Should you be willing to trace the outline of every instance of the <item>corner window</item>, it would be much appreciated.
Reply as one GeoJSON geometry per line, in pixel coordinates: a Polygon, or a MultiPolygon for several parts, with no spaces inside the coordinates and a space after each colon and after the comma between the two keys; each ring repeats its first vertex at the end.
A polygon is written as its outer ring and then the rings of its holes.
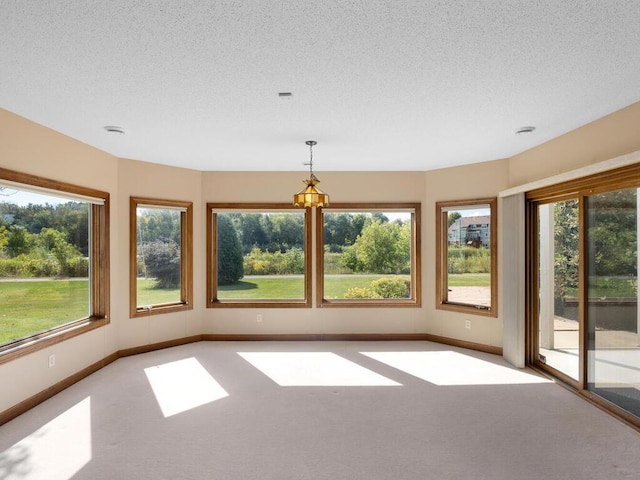
{"type": "Polygon", "coordinates": [[[211,204],[207,205],[207,254],[207,272],[208,307],[311,307],[310,261],[307,255],[310,250],[310,214],[308,209],[294,209],[288,204],[211,204]]]}
{"type": "Polygon", "coordinates": [[[0,312],[0,363],[54,344],[108,323],[108,288],[109,270],[108,251],[108,193],[41,178],[0,168],[0,312]]]}
{"type": "Polygon", "coordinates": [[[378,306],[420,306],[420,263],[420,204],[332,204],[330,208],[319,209],[317,215],[317,289],[318,305],[322,307],[378,306]]]}
{"type": "Polygon", "coordinates": [[[436,277],[437,299],[436,308],[497,317],[497,297],[496,212],[496,198],[484,199],[444,202],[437,202],[436,207],[436,244],[437,256],[436,277]]]}
{"type": "Polygon", "coordinates": [[[177,310],[192,309],[192,202],[187,202],[131,197],[130,202],[131,235],[130,256],[130,317],[152,314],[164,313],[177,310]]]}

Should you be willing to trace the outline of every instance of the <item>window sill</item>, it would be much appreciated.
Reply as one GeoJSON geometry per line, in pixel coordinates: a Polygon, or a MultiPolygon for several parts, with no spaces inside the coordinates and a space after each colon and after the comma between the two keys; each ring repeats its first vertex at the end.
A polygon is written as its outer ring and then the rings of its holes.
{"type": "Polygon", "coordinates": [[[62,342],[108,324],[109,320],[106,318],[90,318],[76,322],[72,324],[59,327],[56,329],[36,335],[4,345],[0,349],[0,365],[2,364],[62,342]]]}

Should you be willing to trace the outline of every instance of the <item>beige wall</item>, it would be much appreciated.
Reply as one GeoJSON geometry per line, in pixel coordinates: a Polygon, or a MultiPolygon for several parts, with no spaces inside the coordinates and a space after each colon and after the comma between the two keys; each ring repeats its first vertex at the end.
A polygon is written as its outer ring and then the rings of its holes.
{"type": "Polygon", "coordinates": [[[117,303],[112,303],[113,316],[118,319],[117,337],[118,341],[118,350],[201,334],[201,321],[204,302],[204,285],[199,279],[204,278],[204,242],[203,207],[201,199],[201,172],[193,170],[176,168],[143,162],[120,159],[118,163],[118,194],[120,201],[116,219],[118,236],[112,236],[112,241],[116,242],[117,249],[120,253],[117,264],[113,266],[112,277],[117,277],[116,287],[121,301],[117,303]],[[129,319],[129,201],[131,196],[150,198],[193,202],[194,214],[194,306],[193,310],[133,318],[129,319]]]}
{"type": "Polygon", "coordinates": [[[625,108],[563,135],[551,141],[512,157],[509,162],[509,186],[513,187],[531,182],[630,153],[640,149],[640,101],[625,108]]]}
{"type": "Polygon", "coordinates": [[[0,412],[56,383],[118,350],[205,333],[426,333],[495,346],[502,345],[502,320],[435,310],[435,201],[496,196],[501,190],[622,154],[640,149],[640,104],[636,104],[511,159],[427,172],[318,172],[322,189],[330,194],[333,202],[401,201],[422,203],[422,308],[316,309],[205,309],[205,202],[288,202],[292,194],[302,188],[307,172],[200,172],[117,158],[0,109],[0,166],[23,172],[107,191],[111,196],[111,323],[104,327],[0,366],[0,383],[13,386],[0,394],[0,412]],[[194,201],[194,311],[130,319],[128,313],[129,219],[129,199],[131,195],[194,201]],[[49,353],[56,353],[57,366],[49,369],[46,364],[49,353]],[[256,313],[264,315],[261,323],[256,322],[256,313]],[[471,329],[464,328],[465,320],[471,320],[471,329]]]}
{"type": "Polygon", "coordinates": [[[426,193],[424,205],[423,219],[427,227],[425,234],[424,250],[425,258],[424,267],[425,273],[425,302],[426,333],[477,343],[494,346],[502,346],[502,317],[500,311],[497,318],[466,314],[436,309],[435,261],[435,228],[436,220],[435,201],[476,199],[497,196],[498,192],[508,186],[508,160],[498,160],[473,165],[426,172],[426,193]],[[471,321],[471,328],[465,328],[466,321],[471,321]]]}
{"type": "MultiPolygon", "coordinates": [[[[426,324],[424,308],[358,308],[342,309],[332,308],[314,309],[208,309],[204,315],[204,334],[265,334],[282,333],[287,334],[370,333],[408,333],[425,332],[426,324]],[[262,316],[262,323],[257,323],[256,316],[259,312],[262,316]]],[[[331,202],[422,202],[425,194],[424,172],[315,172],[321,181],[319,186],[324,192],[329,193],[331,202]]],[[[294,172],[266,172],[258,173],[236,172],[207,172],[203,174],[203,197],[205,202],[291,202],[293,194],[305,187],[302,182],[308,175],[308,171],[294,172]]]]}
{"type": "MultiPolygon", "coordinates": [[[[121,254],[114,241],[118,234],[115,212],[118,208],[118,160],[110,155],[1,109],[0,110],[0,166],[14,170],[109,192],[111,205],[112,242],[110,246],[112,264],[117,264],[121,254]]],[[[0,395],[0,412],[85,368],[117,350],[117,319],[112,318],[110,324],[83,335],[5,364],[0,365],[0,384],[4,386],[0,395]],[[48,369],[48,356],[51,352],[56,354],[56,366],[48,369]]],[[[111,277],[111,301],[113,306],[123,301],[114,287],[118,281],[116,276],[111,277]]]]}

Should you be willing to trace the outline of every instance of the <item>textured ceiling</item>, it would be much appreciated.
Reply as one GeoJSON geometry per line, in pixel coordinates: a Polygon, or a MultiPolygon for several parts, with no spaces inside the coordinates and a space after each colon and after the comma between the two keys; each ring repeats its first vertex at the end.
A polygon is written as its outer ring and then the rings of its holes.
{"type": "Polygon", "coordinates": [[[0,106],[117,156],[202,170],[303,170],[302,162],[308,160],[307,138],[318,140],[314,155],[315,170],[425,170],[509,157],[640,100],[640,5],[637,0],[576,0],[362,1],[108,0],[2,0],[0,4],[0,106]],[[538,127],[531,135],[514,135],[514,130],[527,124],[538,127]],[[126,135],[105,133],[106,124],[125,128],[126,135]],[[280,98],[277,92],[293,92],[292,98],[280,98]]]}

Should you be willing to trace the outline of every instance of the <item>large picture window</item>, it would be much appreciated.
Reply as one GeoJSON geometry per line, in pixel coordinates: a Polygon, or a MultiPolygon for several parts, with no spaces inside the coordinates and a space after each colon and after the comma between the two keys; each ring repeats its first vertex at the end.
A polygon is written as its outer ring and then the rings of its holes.
{"type": "Polygon", "coordinates": [[[318,305],[323,307],[342,306],[420,306],[420,204],[332,204],[331,208],[318,209],[316,230],[317,238],[317,289],[318,305]]]}
{"type": "Polygon", "coordinates": [[[437,308],[496,317],[497,315],[497,291],[496,198],[442,202],[436,203],[436,282],[437,308]]]}
{"type": "Polygon", "coordinates": [[[130,313],[132,317],[193,308],[192,301],[192,203],[188,202],[131,197],[130,202],[131,237],[130,284],[130,313]]]}
{"type": "Polygon", "coordinates": [[[289,204],[211,204],[207,205],[208,281],[209,307],[309,307],[311,303],[310,262],[307,255],[310,250],[310,214],[308,210],[293,209],[289,204]]]}
{"type": "Polygon", "coordinates": [[[37,350],[108,323],[108,197],[107,193],[7,170],[0,168],[0,313],[0,362],[37,350]]]}

